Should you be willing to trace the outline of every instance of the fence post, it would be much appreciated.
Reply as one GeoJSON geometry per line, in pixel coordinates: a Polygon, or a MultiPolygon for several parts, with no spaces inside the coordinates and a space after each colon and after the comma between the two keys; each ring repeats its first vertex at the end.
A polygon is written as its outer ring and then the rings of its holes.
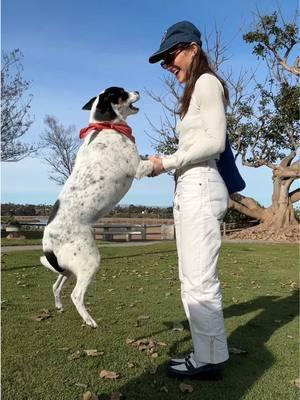
{"type": "Polygon", "coordinates": [[[226,237],[226,222],[223,222],[223,237],[226,237]]]}

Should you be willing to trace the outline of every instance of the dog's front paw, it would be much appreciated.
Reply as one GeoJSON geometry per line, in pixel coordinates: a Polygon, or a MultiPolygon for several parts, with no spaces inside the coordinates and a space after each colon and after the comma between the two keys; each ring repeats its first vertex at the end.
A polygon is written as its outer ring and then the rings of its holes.
{"type": "Polygon", "coordinates": [[[141,160],[138,166],[135,176],[135,178],[140,179],[147,176],[151,175],[151,174],[153,170],[153,165],[151,161],[147,160],[141,160]]]}

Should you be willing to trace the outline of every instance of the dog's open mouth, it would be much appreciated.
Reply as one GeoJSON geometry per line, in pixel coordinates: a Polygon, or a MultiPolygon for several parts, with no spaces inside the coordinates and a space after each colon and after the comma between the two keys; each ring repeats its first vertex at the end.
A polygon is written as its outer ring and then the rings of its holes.
{"type": "Polygon", "coordinates": [[[131,108],[132,110],[137,112],[138,110],[139,112],[139,108],[134,106],[133,103],[134,103],[139,100],[136,100],[132,102],[129,106],[130,110],[131,108]]]}

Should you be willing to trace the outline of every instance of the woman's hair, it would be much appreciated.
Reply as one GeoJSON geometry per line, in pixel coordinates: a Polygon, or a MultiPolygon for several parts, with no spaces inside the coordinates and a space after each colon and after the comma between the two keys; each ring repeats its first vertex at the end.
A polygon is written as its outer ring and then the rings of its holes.
{"type": "Polygon", "coordinates": [[[210,65],[208,58],[205,52],[197,44],[198,50],[192,61],[188,77],[186,83],[184,91],[180,101],[180,106],[179,113],[181,118],[184,117],[188,110],[191,98],[196,82],[201,75],[205,73],[209,73],[215,76],[219,80],[223,87],[226,103],[229,103],[229,92],[227,86],[225,82],[213,69],[210,65]]]}

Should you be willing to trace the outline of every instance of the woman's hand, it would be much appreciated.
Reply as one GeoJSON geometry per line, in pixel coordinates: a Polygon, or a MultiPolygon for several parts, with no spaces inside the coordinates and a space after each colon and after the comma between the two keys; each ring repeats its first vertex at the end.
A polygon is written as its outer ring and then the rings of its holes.
{"type": "Polygon", "coordinates": [[[150,160],[153,164],[153,171],[151,176],[157,176],[164,172],[165,172],[162,161],[160,157],[148,156],[148,160],[150,160]]]}

